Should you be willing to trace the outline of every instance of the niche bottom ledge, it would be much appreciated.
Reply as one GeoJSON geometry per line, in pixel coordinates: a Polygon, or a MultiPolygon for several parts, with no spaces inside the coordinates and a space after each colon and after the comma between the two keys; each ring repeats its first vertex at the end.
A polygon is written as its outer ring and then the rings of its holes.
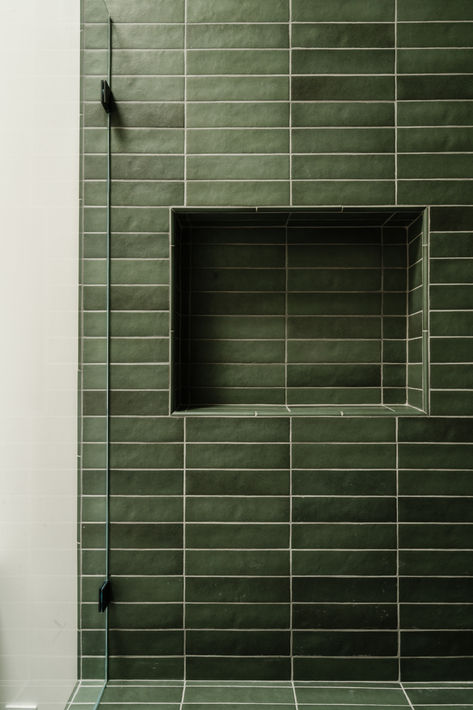
{"type": "Polygon", "coordinates": [[[407,404],[385,405],[380,404],[376,405],[350,405],[346,406],[306,405],[289,406],[281,405],[255,406],[221,405],[203,406],[176,410],[171,413],[177,416],[243,416],[247,417],[270,416],[305,416],[309,417],[320,416],[404,416],[426,416],[425,412],[407,404]]]}

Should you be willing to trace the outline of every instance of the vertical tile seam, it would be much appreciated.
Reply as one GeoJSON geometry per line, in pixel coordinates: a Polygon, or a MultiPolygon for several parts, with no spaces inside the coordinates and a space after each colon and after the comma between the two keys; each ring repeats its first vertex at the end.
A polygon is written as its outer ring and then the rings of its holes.
{"type": "Polygon", "coordinates": [[[397,648],[398,670],[398,681],[401,682],[401,644],[400,621],[400,556],[399,525],[399,417],[395,417],[395,444],[396,450],[395,454],[396,472],[396,591],[397,613],[397,648]]]}
{"type": "Polygon", "coordinates": [[[381,405],[384,405],[384,227],[381,225],[381,322],[380,357],[381,361],[380,365],[380,397],[381,405]]]}
{"type": "Polygon", "coordinates": [[[395,163],[394,167],[395,171],[395,178],[394,182],[395,186],[395,197],[394,204],[398,205],[398,77],[397,73],[398,63],[398,52],[397,48],[398,40],[398,0],[394,0],[394,9],[395,13],[394,20],[394,108],[395,130],[394,140],[395,142],[395,163]]]}
{"type": "Polygon", "coordinates": [[[406,698],[409,705],[410,710],[415,710],[415,709],[407,693],[401,680],[400,681],[400,686],[406,698]]]}
{"type": "Polygon", "coordinates": [[[288,405],[288,226],[289,216],[287,217],[285,228],[285,316],[284,353],[284,400],[285,406],[289,412],[288,405]]]}
{"type": "Polygon", "coordinates": [[[183,710],[183,705],[185,696],[186,684],[186,680],[184,676],[184,679],[182,691],[181,698],[179,706],[179,710],[183,710]]]}
{"type": "Polygon", "coordinates": [[[289,504],[290,502],[289,511],[289,576],[290,614],[290,656],[291,678],[291,682],[294,683],[294,663],[293,640],[294,636],[293,627],[293,541],[292,537],[293,527],[293,485],[292,476],[293,472],[292,437],[293,417],[289,417],[289,504]]]}
{"type": "Polygon", "coordinates": [[[298,704],[296,691],[295,687],[294,680],[291,681],[291,685],[293,692],[294,702],[295,710],[298,710],[298,704]]]}
{"type": "Polygon", "coordinates": [[[409,247],[410,243],[409,232],[409,227],[405,227],[406,251],[406,303],[405,307],[406,319],[406,332],[405,336],[406,350],[406,355],[405,359],[406,363],[405,368],[405,396],[406,404],[409,404],[409,328],[410,309],[409,307],[410,291],[410,260],[409,247]]]}
{"type": "Polygon", "coordinates": [[[292,141],[292,0],[289,0],[289,21],[288,25],[289,39],[289,80],[288,85],[289,97],[289,183],[290,205],[291,207],[293,204],[293,173],[292,164],[293,160],[292,156],[293,152],[292,141]]]}
{"type": "Polygon", "coordinates": [[[183,556],[182,560],[183,570],[183,618],[182,622],[183,628],[183,676],[184,682],[183,693],[181,701],[181,709],[184,696],[185,682],[187,678],[187,649],[186,626],[186,489],[187,467],[187,417],[184,415],[183,422],[183,511],[182,515],[183,519],[182,540],[183,556]]]}
{"type": "Polygon", "coordinates": [[[183,148],[184,152],[184,185],[183,198],[184,206],[187,206],[187,127],[187,29],[188,25],[187,21],[188,9],[188,0],[184,0],[184,144],[183,148]]]}
{"type": "Polygon", "coordinates": [[[425,313],[426,322],[425,325],[427,332],[427,346],[424,357],[428,360],[422,364],[426,375],[425,392],[425,396],[426,400],[424,409],[427,415],[431,416],[431,360],[430,313],[430,271],[431,267],[430,252],[430,230],[431,208],[429,205],[426,212],[424,225],[426,242],[426,282],[424,286],[425,291],[424,295],[425,313]]]}

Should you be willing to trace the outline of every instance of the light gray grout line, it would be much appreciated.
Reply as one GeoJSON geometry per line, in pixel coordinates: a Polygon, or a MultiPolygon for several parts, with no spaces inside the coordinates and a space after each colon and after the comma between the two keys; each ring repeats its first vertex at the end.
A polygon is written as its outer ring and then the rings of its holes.
{"type": "Polygon", "coordinates": [[[406,352],[405,381],[405,400],[407,404],[409,400],[409,325],[409,317],[413,314],[410,314],[409,309],[410,280],[410,266],[411,266],[409,258],[409,228],[405,227],[406,239],[406,311],[406,332],[405,336],[406,352]]]}
{"type": "MultiPolygon", "coordinates": [[[[294,700],[295,710],[299,710],[296,691],[294,681],[294,679],[291,680],[291,685],[293,693],[294,700]]],[[[293,660],[292,657],[292,653],[291,656],[291,660],[293,660]]]]}
{"type": "Polygon", "coordinates": [[[410,710],[415,710],[415,709],[407,693],[401,680],[400,681],[400,686],[405,696],[410,708],[410,710]]]}
{"type": "Polygon", "coordinates": [[[384,273],[385,269],[384,264],[384,229],[381,225],[381,319],[380,328],[381,332],[380,343],[380,393],[381,405],[384,405],[384,273]]]}
{"type": "Polygon", "coordinates": [[[187,105],[188,83],[187,60],[187,39],[188,23],[187,19],[188,15],[188,0],[184,0],[184,80],[184,105],[183,103],[184,111],[184,145],[183,149],[184,153],[184,173],[183,177],[184,185],[184,195],[183,199],[185,207],[187,204],[187,138],[188,132],[187,125],[188,121],[187,116],[187,105]]]}
{"type": "MultiPolygon", "coordinates": [[[[182,687],[182,691],[181,698],[179,706],[179,710],[183,710],[183,705],[185,696],[186,684],[186,680],[184,675],[184,682],[182,687]]],[[[185,635],[185,630],[184,633],[185,635]]]]}
{"type": "Polygon", "coordinates": [[[401,626],[400,613],[400,577],[399,573],[400,555],[399,526],[399,417],[395,417],[395,434],[396,450],[395,455],[396,459],[395,463],[396,467],[396,593],[397,615],[397,645],[398,667],[398,677],[399,683],[401,678],[401,634],[400,630],[401,626]]]}
{"type": "Polygon", "coordinates": [[[289,37],[289,68],[288,77],[289,85],[288,89],[289,91],[289,181],[290,201],[290,205],[293,206],[293,154],[292,133],[293,135],[292,126],[292,73],[293,69],[292,64],[292,58],[293,54],[292,49],[292,0],[289,0],[289,21],[288,25],[289,37]]]}
{"type": "Polygon", "coordinates": [[[431,384],[431,341],[430,318],[431,305],[430,300],[431,273],[430,238],[431,214],[431,208],[429,205],[424,216],[424,220],[426,220],[425,231],[427,243],[427,267],[426,269],[427,283],[423,285],[426,290],[426,314],[425,312],[426,321],[425,325],[427,332],[427,363],[422,363],[427,369],[428,380],[427,378],[426,389],[424,386],[426,400],[425,407],[426,412],[430,417],[431,409],[431,393],[432,389],[431,384]]]}
{"type": "MultiPolygon", "coordinates": [[[[187,466],[187,417],[183,417],[183,512],[182,516],[183,524],[182,561],[183,569],[182,573],[183,583],[183,619],[182,623],[183,629],[183,667],[184,687],[187,677],[187,648],[186,625],[186,539],[186,488],[187,466]]],[[[184,698],[184,688],[182,697],[184,698]]]]}
{"type": "Polygon", "coordinates": [[[284,384],[285,396],[284,403],[286,408],[288,408],[288,399],[287,395],[288,385],[288,376],[287,378],[288,370],[288,277],[289,273],[288,264],[288,226],[289,216],[287,217],[285,228],[285,299],[284,338],[284,384]]]}
{"type": "Polygon", "coordinates": [[[289,602],[290,620],[289,628],[290,632],[290,647],[289,651],[291,671],[291,681],[294,682],[294,640],[293,617],[293,529],[293,444],[292,440],[293,426],[293,419],[291,416],[289,419],[289,582],[290,586],[289,590],[290,598],[289,602]]]}

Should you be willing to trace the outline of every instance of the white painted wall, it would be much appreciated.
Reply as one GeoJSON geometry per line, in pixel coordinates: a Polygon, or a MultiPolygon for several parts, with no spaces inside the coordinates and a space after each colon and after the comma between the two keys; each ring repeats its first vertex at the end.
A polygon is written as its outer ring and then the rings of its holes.
{"type": "Polygon", "coordinates": [[[0,9],[0,446],[0,703],[38,703],[40,710],[63,708],[76,678],[76,420],[79,91],[80,1],[76,0],[1,0],[0,9]]]}

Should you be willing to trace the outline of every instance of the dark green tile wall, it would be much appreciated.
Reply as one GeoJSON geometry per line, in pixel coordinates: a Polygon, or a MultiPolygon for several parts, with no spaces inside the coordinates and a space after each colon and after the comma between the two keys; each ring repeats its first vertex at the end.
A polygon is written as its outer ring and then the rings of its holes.
{"type": "MultiPolygon", "coordinates": [[[[459,0],[351,0],[108,0],[114,22],[113,87],[118,109],[113,118],[111,416],[111,565],[115,598],[110,614],[110,676],[122,678],[210,678],[397,679],[400,668],[403,680],[472,679],[471,588],[473,569],[470,499],[472,495],[473,333],[472,297],[473,253],[471,74],[472,3],[459,0]],[[418,338],[429,334],[429,417],[210,418],[169,416],[169,206],[254,206],[427,206],[428,218],[427,273],[417,269],[421,240],[413,230],[409,239],[408,399],[419,406],[418,338]],[[430,306],[419,326],[418,278],[428,287],[430,306]]],[[[102,0],[83,0],[83,104],[81,328],[81,669],[82,677],[99,678],[103,672],[103,616],[96,613],[96,593],[104,575],[105,251],[105,116],[99,104],[99,80],[106,73],[106,38],[102,0]]],[[[382,373],[392,390],[392,402],[398,402],[396,372],[382,373]]],[[[389,302],[385,283],[383,315],[389,302]]]]}

